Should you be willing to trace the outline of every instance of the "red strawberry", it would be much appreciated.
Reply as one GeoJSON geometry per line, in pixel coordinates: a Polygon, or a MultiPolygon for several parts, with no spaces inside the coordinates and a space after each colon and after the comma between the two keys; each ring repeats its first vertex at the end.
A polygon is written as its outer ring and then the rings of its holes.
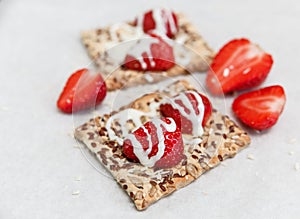
{"type": "Polygon", "coordinates": [[[141,127],[134,131],[131,135],[132,136],[125,139],[123,146],[123,152],[127,158],[135,162],[140,162],[144,165],[152,167],[153,166],[157,168],[166,168],[173,167],[181,161],[183,157],[183,142],[180,130],[174,121],[170,118],[164,118],[162,119],[154,119],[146,123],[141,127]],[[158,145],[162,143],[162,140],[165,148],[161,157],[154,157],[159,155],[161,149],[158,145]],[[166,128],[166,126],[161,124],[173,125],[174,130],[171,131],[166,128]],[[140,155],[138,151],[135,155],[135,150],[143,151],[146,154],[140,155]],[[160,132],[164,136],[158,136],[160,132]],[[155,163],[149,162],[150,159],[154,159],[151,161],[155,163]],[[142,148],[138,147],[141,145],[142,148]],[[151,140],[149,143],[149,138],[151,140]],[[147,148],[149,150],[147,153],[147,148]],[[149,146],[151,149],[150,151],[149,146]]]}
{"type": "Polygon", "coordinates": [[[177,33],[178,29],[178,23],[176,15],[171,11],[164,9],[155,9],[147,12],[142,16],[137,18],[135,21],[135,25],[141,25],[145,33],[149,33],[153,32],[157,34],[162,34],[166,35],[170,38],[173,38],[176,33],[177,33]]]}
{"type": "Polygon", "coordinates": [[[255,129],[260,130],[268,129],[276,123],[279,117],[283,110],[286,100],[284,89],[278,85],[267,87],[261,89],[249,92],[241,95],[235,99],[233,103],[232,108],[237,117],[244,123],[249,126],[255,129]]]}
{"type": "Polygon", "coordinates": [[[199,95],[202,100],[204,107],[204,114],[202,122],[202,127],[204,127],[210,116],[212,112],[212,107],[210,102],[207,97],[197,92],[194,93],[186,92],[183,94],[186,95],[191,104],[192,108],[192,109],[182,103],[184,102],[177,97],[179,96],[175,96],[172,101],[174,101],[177,105],[174,109],[174,104],[172,105],[168,103],[166,104],[161,104],[160,107],[161,114],[164,116],[173,118],[176,123],[181,129],[182,133],[187,134],[193,134],[193,125],[192,120],[195,120],[195,118],[187,117],[181,114],[178,109],[179,107],[183,108],[185,112],[189,115],[191,115],[191,110],[193,110],[197,116],[199,115],[200,117],[200,114],[198,106],[198,102],[195,96],[193,95],[195,94],[199,95]]]}
{"type": "Polygon", "coordinates": [[[81,69],[72,74],[69,78],[57,102],[57,107],[62,111],[66,113],[70,113],[96,106],[102,102],[106,95],[106,86],[104,81],[100,74],[92,75],[88,69],[81,69]],[[78,88],[79,79],[80,80],[80,84],[78,88]]]}
{"type": "Polygon", "coordinates": [[[224,46],[218,53],[215,57],[212,63],[206,79],[207,86],[212,93],[218,95],[231,92],[255,87],[262,83],[266,78],[272,66],[273,62],[272,56],[262,50],[259,46],[252,43],[247,39],[237,39],[231,41],[224,46]]]}
{"type": "Polygon", "coordinates": [[[139,39],[136,44],[130,49],[129,54],[125,57],[125,61],[124,65],[129,69],[141,71],[149,70],[150,71],[160,71],[167,70],[174,66],[175,60],[172,47],[160,37],[152,34],[147,38],[139,39]]]}

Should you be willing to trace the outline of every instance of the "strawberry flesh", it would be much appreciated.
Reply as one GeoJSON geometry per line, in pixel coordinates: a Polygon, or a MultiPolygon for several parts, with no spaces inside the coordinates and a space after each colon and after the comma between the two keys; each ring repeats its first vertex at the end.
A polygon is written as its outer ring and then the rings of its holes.
{"type": "Polygon", "coordinates": [[[96,106],[102,102],[106,95],[106,86],[101,75],[99,74],[92,75],[88,69],[80,69],[71,75],[68,80],[57,102],[57,106],[62,112],[66,113],[70,113],[75,112],[96,106]]]}
{"type": "MultiPolygon", "coordinates": [[[[155,20],[155,18],[153,15],[155,10],[151,10],[145,13],[141,18],[137,18],[134,23],[135,25],[140,24],[141,24],[144,32],[147,33],[151,33],[155,32],[155,33],[163,31],[161,34],[163,34],[169,37],[169,38],[173,38],[177,32],[178,30],[178,25],[177,16],[172,12],[168,11],[164,9],[162,9],[158,12],[161,17],[157,18],[160,20],[155,20]],[[158,30],[158,27],[160,27],[163,26],[163,30],[158,30]],[[137,20],[142,18],[142,21],[137,20]],[[158,25],[157,22],[162,22],[158,25]],[[173,24],[175,26],[172,28],[173,24]]],[[[158,10],[160,9],[155,9],[158,10]]]]}
{"type": "Polygon", "coordinates": [[[273,60],[271,55],[263,51],[259,46],[254,44],[247,39],[241,38],[243,39],[236,39],[229,42],[221,49],[215,57],[211,65],[207,75],[206,82],[207,86],[211,92],[216,95],[219,95],[241,90],[252,88],[261,84],[265,80],[269,73],[273,63],[273,60]]]}
{"type": "MultiPolygon", "coordinates": [[[[136,46],[138,51],[140,51],[139,47],[143,47],[143,41],[146,42],[153,38],[158,39],[158,43],[154,43],[150,44],[150,48],[145,48],[143,53],[134,55],[127,54],[125,58],[124,65],[126,68],[139,71],[162,71],[167,70],[171,68],[175,65],[175,60],[174,56],[173,49],[169,44],[160,37],[156,35],[152,34],[148,36],[151,38],[144,38],[139,40],[130,50],[135,52],[136,46]],[[149,54],[145,51],[149,51],[150,49],[151,54],[149,54]]],[[[145,44],[148,45],[148,43],[145,44]]]]}
{"type": "Polygon", "coordinates": [[[261,89],[242,94],[235,99],[232,105],[233,111],[238,118],[244,123],[254,129],[259,130],[264,130],[269,128],[276,124],[277,121],[284,108],[285,102],[286,102],[286,98],[284,90],[280,85],[276,85],[274,86],[266,87],[261,89]]]}
{"type": "MultiPolygon", "coordinates": [[[[163,116],[173,118],[177,125],[177,126],[181,127],[181,132],[185,134],[192,134],[193,132],[193,128],[192,121],[181,114],[179,110],[175,108],[171,105],[171,104],[167,103],[165,104],[161,104],[160,107],[160,111],[163,116]]],[[[185,94],[188,98],[192,104],[193,109],[189,109],[185,106],[183,104],[181,100],[175,100],[176,103],[182,107],[187,114],[190,114],[190,111],[192,110],[196,112],[196,116],[197,115],[201,116],[198,108],[198,103],[194,95],[194,94],[186,92],[185,94]]],[[[209,119],[212,112],[212,107],[210,102],[207,97],[199,93],[197,94],[200,95],[200,96],[204,105],[204,111],[205,109],[204,116],[202,122],[202,127],[204,127],[206,123],[209,119]]]]}
{"type": "MultiPolygon", "coordinates": [[[[174,166],[182,160],[183,156],[183,142],[180,130],[176,125],[176,130],[173,132],[169,132],[163,128],[163,136],[159,136],[158,137],[156,128],[150,120],[141,127],[137,129],[132,133],[138,141],[142,146],[144,151],[148,149],[150,144],[152,144],[152,149],[148,155],[148,159],[156,155],[158,151],[158,147],[159,141],[163,138],[165,147],[163,155],[154,165],[155,168],[169,168],[174,166]],[[151,142],[148,142],[148,136],[145,132],[145,128],[151,137],[151,142]]],[[[123,145],[123,152],[126,157],[130,160],[135,162],[139,162],[139,160],[135,154],[134,149],[135,145],[132,145],[131,140],[125,138],[123,145]]],[[[162,120],[169,124],[170,118],[163,118],[162,120]]]]}

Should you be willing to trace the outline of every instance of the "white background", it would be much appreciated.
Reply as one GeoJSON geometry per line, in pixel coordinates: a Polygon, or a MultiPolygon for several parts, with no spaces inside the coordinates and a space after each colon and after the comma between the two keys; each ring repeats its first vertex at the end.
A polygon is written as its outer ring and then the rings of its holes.
{"type": "MultiPolygon", "coordinates": [[[[1,0],[0,5],[0,198],[0,218],[113,218],[135,218],[139,217],[152,218],[189,218],[300,218],[300,171],[295,170],[294,165],[300,162],[299,114],[300,110],[299,98],[300,92],[299,80],[300,46],[300,3],[296,0],[282,0],[272,1],[262,0],[242,1],[238,0],[212,1],[160,1],[156,0],[106,1],[95,0],[91,1],[27,0],[1,0]],[[90,62],[80,41],[79,31],[130,19],[142,11],[157,6],[169,7],[185,13],[197,26],[212,48],[216,51],[225,43],[231,39],[244,36],[261,45],[264,49],[272,54],[275,62],[269,76],[264,85],[280,84],[284,86],[287,96],[286,108],[277,125],[270,130],[261,134],[250,132],[253,141],[250,147],[241,152],[233,159],[226,161],[226,166],[220,166],[204,175],[194,183],[153,205],[143,212],[137,212],[130,200],[114,181],[93,169],[79,150],[73,146],[77,143],[69,135],[73,129],[73,117],[57,111],[55,104],[65,82],[72,71],[85,66],[90,62]],[[246,159],[249,154],[254,156],[254,160],[246,159]],[[75,191],[80,191],[79,195],[71,195],[75,191]],[[81,181],[75,181],[79,176],[81,181]]],[[[227,114],[231,114],[230,110],[231,98],[227,98],[227,114]]]]}

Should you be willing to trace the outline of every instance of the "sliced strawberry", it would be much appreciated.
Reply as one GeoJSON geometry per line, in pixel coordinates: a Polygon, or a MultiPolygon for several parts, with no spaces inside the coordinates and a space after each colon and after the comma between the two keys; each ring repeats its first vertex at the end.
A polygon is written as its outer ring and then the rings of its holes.
{"type": "Polygon", "coordinates": [[[178,31],[178,23],[176,15],[171,11],[164,9],[155,9],[147,12],[142,16],[137,18],[135,21],[135,25],[141,25],[145,33],[151,33],[162,34],[168,36],[169,38],[173,38],[178,31]]]}
{"type": "Polygon", "coordinates": [[[181,161],[183,157],[183,142],[180,130],[174,121],[170,118],[165,118],[161,119],[154,119],[146,123],[141,127],[134,131],[131,136],[124,140],[123,148],[123,152],[126,157],[132,161],[136,162],[140,162],[144,165],[152,167],[161,168],[166,168],[173,167],[181,161]],[[174,131],[168,131],[166,127],[161,124],[174,125],[174,131]],[[142,150],[146,154],[140,155],[139,152],[135,153],[135,150],[142,150]],[[159,151],[163,149],[162,148],[162,143],[164,146],[164,151],[159,151]],[[161,132],[163,136],[157,135],[161,132]],[[154,163],[149,162],[150,158],[154,163]],[[137,141],[136,145],[132,144],[137,141]],[[136,140],[132,140],[133,137],[136,140]],[[160,152],[161,156],[159,157],[160,152]]]}
{"type": "Polygon", "coordinates": [[[152,34],[147,38],[143,38],[137,41],[137,42],[129,51],[129,52],[125,58],[124,66],[129,69],[141,71],[146,71],[144,70],[153,71],[162,71],[167,70],[171,68],[175,65],[175,60],[172,47],[160,37],[152,34]]]}
{"type": "Polygon", "coordinates": [[[57,102],[57,107],[62,111],[66,113],[70,113],[96,106],[102,102],[106,95],[106,86],[104,81],[100,74],[96,74],[94,75],[90,73],[88,69],[81,69],[72,74],[69,78],[57,102]],[[80,79],[80,83],[78,87],[78,85],[80,79]]]}
{"type": "Polygon", "coordinates": [[[209,70],[207,75],[206,82],[207,86],[212,93],[217,95],[224,94],[231,92],[245,89],[252,88],[261,84],[266,78],[272,66],[273,62],[272,56],[264,51],[257,45],[252,43],[247,39],[236,39],[229,42],[221,49],[215,57],[211,65],[211,69],[209,70]]]}
{"type": "Polygon", "coordinates": [[[193,123],[198,119],[193,117],[193,115],[200,116],[199,105],[199,104],[196,97],[195,98],[195,94],[199,96],[201,99],[204,106],[204,113],[202,123],[202,127],[204,127],[210,116],[212,112],[212,107],[210,102],[207,97],[197,92],[186,92],[183,94],[181,94],[172,98],[173,104],[168,103],[160,105],[160,111],[163,116],[170,117],[174,119],[174,120],[181,129],[182,133],[187,134],[193,134],[193,131],[196,132],[196,130],[193,130],[193,123]],[[190,103],[190,105],[184,105],[184,101],[182,101],[182,96],[179,95],[186,95],[190,103]],[[183,113],[188,115],[188,117],[182,114],[181,112],[180,114],[180,107],[185,113],[183,113]],[[191,112],[193,111],[194,113],[191,112]]]}
{"type": "Polygon", "coordinates": [[[279,117],[283,110],[286,100],[284,89],[278,85],[267,87],[261,89],[246,93],[241,95],[234,100],[232,107],[233,111],[240,120],[247,125],[257,130],[262,130],[267,129],[273,126],[277,121],[279,117]]]}

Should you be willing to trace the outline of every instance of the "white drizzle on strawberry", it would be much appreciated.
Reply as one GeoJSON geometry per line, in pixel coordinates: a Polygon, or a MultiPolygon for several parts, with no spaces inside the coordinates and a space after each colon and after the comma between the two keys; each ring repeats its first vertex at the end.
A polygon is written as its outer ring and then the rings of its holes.
{"type": "Polygon", "coordinates": [[[167,23],[169,23],[171,32],[172,34],[176,34],[177,30],[177,28],[174,20],[172,15],[172,11],[166,9],[162,9],[158,8],[153,10],[152,14],[155,24],[155,30],[152,31],[157,34],[161,34],[165,35],[167,32],[167,23]]]}
{"type": "Polygon", "coordinates": [[[175,121],[171,118],[167,118],[170,122],[169,124],[161,120],[162,119],[155,119],[151,120],[152,123],[155,127],[157,132],[158,140],[158,146],[157,144],[158,149],[157,154],[149,158],[148,156],[151,152],[153,147],[151,136],[146,128],[142,126],[143,129],[147,136],[147,140],[149,144],[149,146],[146,152],[143,148],[142,144],[139,142],[134,134],[129,134],[126,138],[126,139],[130,140],[133,146],[133,149],[134,153],[139,160],[142,165],[149,167],[153,167],[157,161],[161,159],[164,153],[165,149],[165,144],[164,142],[165,140],[163,132],[164,129],[169,132],[174,132],[176,129],[176,125],[175,121]]]}
{"type": "Polygon", "coordinates": [[[151,45],[157,43],[159,43],[159,39],[152,37],[146,37],[148,38],[143,38],[137,41],[137,44],[133,48],[128,51],[128,55],[132,56],[133,57],[140,62],[141,65],[143,69],[147,69],[147,63],[144,61],[143,54],[146,53],[146,55],[149,59],[151,67],[153,67],[155,66],[155,62],[153,60],[153,56],[151,50],[151,45]]]}
{"type": "Polygon", "coordinates": [[[132,120],[136,127],[139,127],[143,125],[140,118],[146,114],[146,113],[141,111],[130,108],[123,110],[113,115],[108,119],[106,123],[106,127],[110,140],[116,140],[121,146],[123,143],[124,139],[116,135],[115,131],[111,128],[112,125],[114,121],[117,121],[120,125],[120,126],[122,133],[123,137],[124,136],[129,133],[129,131],[126,126],[126,124],[128,120],[132,120]]]}
{"type": "Polygon", "coordinates": [[[174,108],[179,110],[182,116],[186,117],[188,119],[192,122],[192,128],[193,126],[192,132],[193,136],[200,136],[203,134],[203,130],[202,123],[204,117],[205,107],[204,105],[201,97],[197,92],[193,91],[187,91],[181,93],[177,96],[171,99],[170,103],[174,108]],[[197,103],[197,107],[199,111],[199,114],[197,114],[193,107],[193,106],[187,95],[185,94],[190,93],[194,95],[196,99],[197,103]],[[180,100],[184,106],[188,109],[189,109],[190,113],[185,112],[185,108],[176,102],[176,100],[180,100]]]}
{"type": "Polygon", "coordinates": [[[153,118],[156,114],[156,109],[159,107],[157,106],[161,103],[154,102],[149,105],[150,110],[149,112],[145,112],[131,108],[126,109],[119,112],[113,115],[107,120],[106,125],[106,129],[107,129],[110,140],[115,140],[119,143],[118,144],[122,145],[124,141],[124,139],[116,135],[115,131],[111,128],[113,123],[113,122],[117,121],[120,125],[121,126],[122,136],[127,136],[130,132],[126,126],[126,124],[128,120],[132,120],[136,128],[136,129],[142,126],[141,117],[143,116],[147,116],[151,118],[153,118]]]}

